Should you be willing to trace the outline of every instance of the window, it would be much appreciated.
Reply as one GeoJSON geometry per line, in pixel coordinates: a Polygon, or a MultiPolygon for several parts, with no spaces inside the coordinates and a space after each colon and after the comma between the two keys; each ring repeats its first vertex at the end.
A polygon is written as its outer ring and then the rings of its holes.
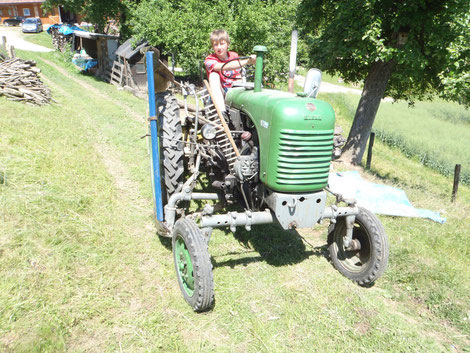
{"type": "Polygon", "coordinates": [[[141,74],[146,73],[146,68],[145,63],[141,62],[137,62],[139,63],[136,63],[136,72],[137,74],[141,74]]]}
{"type": "Polygon", "coordinates": [[[30,9],[28,8],[24,8],[23,11],[23,15],[26,16],[30,16],[30,9]]]}
{"type": "Polygon", "coordinates": [[[0,16],[3,16],[3,10],[0,9],[0,16]]]}
{"type": "Polygon", "coordinates": [[[12,10],[10,9],[8,9],[8,15],[11,16],[12,16],[12,10]]]}

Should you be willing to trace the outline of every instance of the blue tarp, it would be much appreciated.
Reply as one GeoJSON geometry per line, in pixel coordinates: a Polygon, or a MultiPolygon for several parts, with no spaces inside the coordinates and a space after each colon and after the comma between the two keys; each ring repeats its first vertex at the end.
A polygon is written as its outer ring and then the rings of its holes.
{"type": "Polygon", "coordinates": [[[59,33],[66,35],[68,35],[72,34],[75,30],[84,31],[86,31],[75,25],[59,24],[53,24],[55,25],[51,25],[47,30],[47,33],[50,34],[52,28],[59,28],[59,33]]]}
{"type": "Polygon", "coordinates": [[[374,213],[394,216],[427,218],[440,223],[445,223],[446,218],[441,217],[439,213],[424,209],[417,209],[413,207],[403,190],[393,187],[369,182],[362,179],[357,171],[347,171],[349,172],[330,173],[329,178],[329,186],[332,191],[340,194],[347,198],[352,198],[356,199],[358,205],[366,208],[374,213]]]}
{"type": "Polygon", "coordinates": [[[75,55],[73,59],[72,57],[72,63],[73,63],[79,67],[84,69],[84,71],[88,71],[87,70],[98,65],[98,61],[96,59],[90,58],[86,59],[88,58],[77,56],[76,58],[75,55]]]}

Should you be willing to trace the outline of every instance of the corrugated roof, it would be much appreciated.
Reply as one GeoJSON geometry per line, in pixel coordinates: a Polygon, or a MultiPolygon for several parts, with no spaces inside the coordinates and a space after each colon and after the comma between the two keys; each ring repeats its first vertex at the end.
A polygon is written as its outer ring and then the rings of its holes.
{"type": "Polygon", "coordinates": [[[133,49],[132,42],[133,44],[134,40],[133,38],[129,39],[125,42],[116,50],[115,54],[118,56],[124,57],[125,59],[129,59],[133,57],[136,54],[140,52],[140,49],[148,45],[148,41],[142,41],[136,44],[138,45],[133,49]]]}
{"type": "Polygon", "coordinates": [[[86,38],[90,38],[91,39],[101,37],[109,39],[119,39],[119,36],[103,34],[99,33],[93,33],[85,31],[81,31],[75,30],[74,33],[75,36],[86,38]]]}
{"type": "Polygon", "coordinates": [[[0,5],[13,5],[22,4],[37,3],[41,4],[45,2],[45,0],[0,0],[0,5]]]}

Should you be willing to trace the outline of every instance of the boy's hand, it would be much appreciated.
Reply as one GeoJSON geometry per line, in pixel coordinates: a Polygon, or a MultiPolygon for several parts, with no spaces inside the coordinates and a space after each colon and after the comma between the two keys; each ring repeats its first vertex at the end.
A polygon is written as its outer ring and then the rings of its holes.
{"type": "Polygon", "coordinates": [[[252,65],[256,63],[256,55],[252,54],[248,60],[247,64],[248,64],[252,65]]]}

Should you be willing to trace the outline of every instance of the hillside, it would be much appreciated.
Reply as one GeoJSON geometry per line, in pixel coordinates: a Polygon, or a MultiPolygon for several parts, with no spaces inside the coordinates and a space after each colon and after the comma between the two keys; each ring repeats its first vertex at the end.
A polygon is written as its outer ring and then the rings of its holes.
{"type": "MultiPolygon", "coordinates": [[[[326,247],[326,223],[302,234],[281,231],[274,226],[258,226],[250,233],[241,231],[233,235],[228,229],[214,231],[209,249],[214,267],[216,305],[211,312],[196,315],[182,298],[175,275],[170,243],[156,235],[152,220],[152,205],[146,140],[139,138],[147,133],[146,102],[91,77],[79,74],[56,53],[35,54],[18,51],[17,55],[37,61],[57,103],[39,108],[0,99],[0,346],[0,352],[116,352],[342,352],[346,350],[365,352],[470,352],[470,243],[467,238],[470,227],[470,190],[461,184],[456,203],[450,203],[451,179],[423,166],[416,160],[408,159],[398,150],[376,142],[372,171],[360,173],[367,179],[403,188],[415,206],[440,211],[447,221],[444,225],[421,219],[380,217],[389,236],[391,250],[388,270],[372,288],[361,288],[340,275],[328,261],[326,247]]],[[[344,129],[348,127],[347,107],[332,94],[319,97],[332,102],[344,129]]],[[[344,170],[348,167],[336,162],[335,169],[344,170]]]]}

